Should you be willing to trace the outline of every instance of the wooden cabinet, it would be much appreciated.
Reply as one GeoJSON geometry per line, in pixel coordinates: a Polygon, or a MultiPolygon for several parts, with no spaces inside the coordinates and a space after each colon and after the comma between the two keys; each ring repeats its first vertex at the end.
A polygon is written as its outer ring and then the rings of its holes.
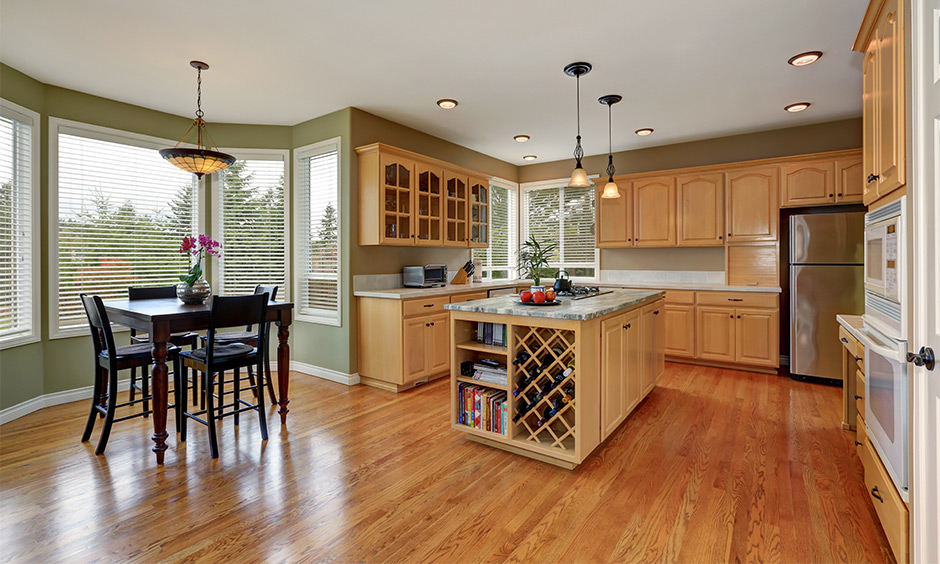
{"type": "Polygon", "coordinates": [[[851,203],[862,203],[864,187],[863,161],[861,156],[838,159],[835,160],[836,181],[836,195],[835,202],[844,204],[851,203]]]}
{"type": "Polygon", "coordinates": [[[606,199],[601,197],[602,190],[601,183],[598,183],[595,201],[597,206],[596,227],[596,242],[598,248],[629,247],[633,246],[633,204],[632,181],[617,181],[622,196],[618,198],[606,199]]]}
{"type": "Polygon", "coordinates": [[[623,421],[629,413],[641,400],[642,361],[641,350],[642,343],[642,310],[634,310],[605,320],[601,323],[602,343],[601,366],[601,436],[602,440],[611,434],[623,421]]]}
{"type": "Polygon", "coordinates": [[[864,472],[865,488],[868,493],[883,528],[896,562],[909,562],[910,526],[910,517],[908,508],[897,491],[887,471],[870,441],[860,447],[864,472]]]}
{"type": "Polygon", "coordinates": [[[675,357],[694,358],[695,354],[695,305],[667,304],[664,307],[664,321],[665,329],[664,342],[665,354],[675,357]]]}
{"type": "Polygon", "coordinates": [[[448,371],[450,366],[450,342],[449,313],[441,313],[436,315],[428,316],[427,319],[430,325],[426,330],[428,339],[429,355],[428,375],[436,374],[448,371]]]}
{"type": "Polygon", "coordinates": [[[359,245],[487,247],[489,238],[489,182],[485,175],[457,167],[435,159],[379,143],[357,148],[359,180],[359,245]]]}
{"type": "Polygon", "coordinates": [[[672,246],[676,245],[676,201],[675,176],[640,179],[633,183],[634,205],[634,245],[638,247],[651,247],[672,246]]]}
{"type": "Polygon", "coordinates": [[[682,175],[676,178],[678,235],[677,242],[678,246],[719,246],[724,244],[724,173],[719,173],[682,175]]]}
{"type": "Polygon", "coordinates": [[[403,320],[403,329],[404,347],[403,351],[404,367],[402,383],[405,384],[447,371],[450,365],[449,328],[448,322],[449,314],[446,312],[411,318],[403,320]]]}
{"type": "Polygon", "coordinates": [[[835,163],[831,160],[823,160],[786,164],[781,167],[781,184],[782,206],[808,206],[835,203],[835,163]]]}
{"type": "Polygon", "coordinates": [[[748,365],[777,367],[779,362],[779,328],[778,314],[776,310],[735,308],[735,362],[748,365]]]}
{"type": "Polygon", "coordinates": [[[869,5],[853,49],[866,54],[863,63],[863,136],[865,191],[865,203],[869,204],[905,185],[906,148],[904,36],[902,26],[904,19],[904,3],[899,0],[874,0],[869,5]]]}
{"type": "Polygon", "coordinates": [[[639,387],[641,396],[645,396],[655,385],[664,372],[664,345],[665,317],[664,304],[662,300],[646,306],[641,310],[642,344],[640,349],[642,354],[642,366],[640,383],[639,387]]]}
{"type": "Polygon", "coordinates": [[[711,306],[698,306],[696,314],[697,351],[697,359],[725,362],[735,362],[735,327],[734,308],[711,306]]]}
{"type": "Polygon", "coordinates": [[[726,247],[725,258],[726,284],[734,286],[756,286],[779,287],[778,274],[779,270],[778,257],[778,243],[751,243],[731,244],[726,247]]]}
{"type": "Polygon", "coordinates": [[[778,218],[778,169],[772,166],[738,170],[727,173],[726,196],[726,212],[727,242],[776,241],[778,218]]]}

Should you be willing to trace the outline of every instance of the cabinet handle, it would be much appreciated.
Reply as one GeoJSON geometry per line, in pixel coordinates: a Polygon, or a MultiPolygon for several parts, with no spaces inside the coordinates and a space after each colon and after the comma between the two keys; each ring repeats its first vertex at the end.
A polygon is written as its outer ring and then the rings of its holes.
{"type": "Polygon", "coordinates": [[[426,304],[424,305],[423,306],[423,307],[428,308],[429,308],[434,306],[434,304],[426,304]]]}
{"type": "Polygon", "coordinates": [[[857,362],[863,360],[862,357],[856,356],[854,357],[857,362]]]}
{"type": "Polygon", "coordinates": [[[627,325],[623,325],[623,329],[629,329],[631,328],[631,324],[625,324],[627,325]]]}
{"type": "Polygon", "coordinates": [[[734,315],[732,314],[733,315],[729,315],[729,318],[734,319],[734,315]]]}
{"type": "Polygon", "coordinates": [[[728,298],[728,301],[735,302],[740,302],[744,301],[743,299],[739,298],[728,298]]]}
{"type": "Polygon", "coordinates": [[[430,326],[434,326],[435,324],[436,323],[432,322],[431,321],[430,326]]]}
{"type": "Polygon", "coordinates": [[[741,316],[739,315],[737,315],[737,319],[741,319],[741,316]]]}
{"type": "Polygon", "coordinates": [[[842,337],[841,339],[840,337],[841,342],[845,343],[847,344],[848,342],[846,338],[842,337]]]}
{"type": "Polygon", "coordinates": [[[837,196],[841,198],[842,196],[843,198],[843,194],[842,193],[838,193],[837,196]]]}
{"type": "Polygon", "coordinates": [[[876,486],[871,489],[871,492],[872,496],[879,500],[880,502],[884,503],[884,499],[883,498],[880,494],[877,486],[876,486]]]}
{"type": "Polygon", "coordinates": [[[722,240],[723,237],[722,236],[718,236],[718,239],[721,240],[722,240]]]}
{"type": "Polygon", "coordinates": [[[429,327],[430,325],[430,323],[426,323],[426,327],[429,327]]]}
{"type": "Polygon", "coordinates": [[[632,242],[632,238],[628,238],[628,242],[632,242]]]}
{"type": "Polygon", "coordinates": [[[859,394],[854,394],[855,399],[858,400],[863,399],[863,397],[858,395],[859,394]]]}
{"type": "Polygon", "coordinates": [[[871,183],[880,178],[880,175],[870,174],[867,179],[867,183],[871,183]]]}
{"type": "Polygon", "coordinates": [[[856,440],[855,441],[855,446],[861,446],[865,443],[860,442],[856,440]]]}
{"type": "Polygon", "coordinates": [[[730,237],[732,234],[729,232],[727,235],[730,237]]]}
{"type": "Polygon", "coordinates": [[[833,196],[833,194],[829,194],[829,196],[827,197],[832,198],[833,196]]]}
{"type": "Polygon", "coordinates": [[[657,315],[661,312],[658,310],[657,310],[653,311],[654,316],[655,315],[657,315]]]}

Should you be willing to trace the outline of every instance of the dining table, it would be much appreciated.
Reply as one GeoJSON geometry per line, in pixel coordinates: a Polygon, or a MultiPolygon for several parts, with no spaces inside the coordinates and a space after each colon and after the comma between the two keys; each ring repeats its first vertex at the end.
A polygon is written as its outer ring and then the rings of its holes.
{"type": "MultiPolygon", "coordinates": [[[[208,329],[210,306],[206,304],[185,304],[176,298],[130,300],[124,299],[103,301],[104,306],[111,322],[148,333],[150,337],[152,358],[151,379],[153,433],[152,438],[158,464],[163,464],[168,434],[166,428],[168,405],[167,343],[172,333],[196,331],[208,329]]],[[[292,320],[293,302],[270,301],[267,306],[267,321],[276,323],[278,340],[277,351],[278,408],[282,426],[286,426],[289,400],[289,326],[292,320]]]]}

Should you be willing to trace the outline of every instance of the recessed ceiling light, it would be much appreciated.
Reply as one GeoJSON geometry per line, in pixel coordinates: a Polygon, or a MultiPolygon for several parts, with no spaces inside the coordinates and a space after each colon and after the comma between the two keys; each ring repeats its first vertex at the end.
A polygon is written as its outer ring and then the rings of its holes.
{"type": "Polygon", "coordinates": [[[515,137],[514,135],[514,140],[520,143],[524,143],[530,139],[530,135],[516,135],[515,137]]]}
{"type": "Polygon", "coordinates": [[[801,53],[792,57],[788,60],[788,64],[799,67],[809,65],[815,62],[822,57],[822,52],[818,51],[807,52],[801,53]]]}
{"type": "Polygon", "coordinates": [[[455,108],[458,104],[457,100],[451,99],[442,99],[437,101],[437,105],[444,109],[451,109],[455,108]]]}
{"type": "Polygon", "coordinates": [[[639,136],[647,136],[653,133],[654,130],[651,128],[642,128],[635,131],[635,134],[639,136]]]}
{"type": "Polygon", "coordinates": [[[806,110],[811,104],[808,102],[799,102],[801,103],[796,103],[785,106],[785,111],[793,113],[800,112],[806,110]]]}
{"type": "Polygon", "coordinates": [[[538,156],[534,155],[525,155],[524,157],[523,155],[523,160],[530,161],[536,160],[538,156]]]}

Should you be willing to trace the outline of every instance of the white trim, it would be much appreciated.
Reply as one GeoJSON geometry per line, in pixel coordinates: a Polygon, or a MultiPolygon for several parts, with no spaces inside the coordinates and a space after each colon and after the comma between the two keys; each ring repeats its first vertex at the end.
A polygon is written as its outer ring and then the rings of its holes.
{"type": "Polygon", "coordinates": [[[42,303],[41,284],[41,188],[40,184],[41,168],[40,140],[42,131],[40,114],[10,101],[0,98],[0,113],[10,118],[29,124],[31,128],[30,167],[31,185],[30,189],[31,223],[31,280],[32,292],[31,325],[29,333],[0,341],[0,350],[41,341],[41,307],[42,303]]]}
{"type": "Polygon", "coordinates": [[[290,364],[291,371],[302,373],[349,386],[358,385],[360,382],[360,377],[358,373],[348,374],[330,369],[292,360],[290,364]]]}
{"type": "MultiPolygon", "coordinates": [[[[483,266],[483,273],[491,273],[495,270],[509,270],[508,280],[518,278],[518,270],[514,257],[518,251],[518,244],[520,240],[521,228],[520,224],[521,218],[521,192],[519,183],[511,181],[498,177],[492,177],[489,182],[491,191],[494,186],[505,189],[511,193],[514,200],[514,207],[515,213],[514,224],[515,228],[510,240],[516,242],[516,248],[510,248],[508,259],[509,263],[508,267],[483,266]]],[[[491,193],[489,200],[487,226],[489,230],[488,237],[489,243],[485,249],[473,249],[473,251],[484,250],[486,254],[487,264],[492,261],[492,246],[493,242],[492,229],[493,198],[491,193]]],[[[493,277],[484,277],[485,280],[493,280],[493,277]]]]}
{"type": "MultiPolygon", "coordinates": [[[[298,171],[300,160],[305,157],[328,153],[334,150],[337,152],[337,175],[336,198],[337,232],[337,307],[334,320],[332,312],[329,316],[320,316],[300,313],[302,303],[295,308],[294,320],[338,327],[343,327],[343,314],[347,291],[344,290],[343,277],[346,265],[343,256],[343,214],[342,165],[343,161],[342,138],[339,136],[293,149],[293,179],[300,178],[298,171]]],[[[292,202],[291,206],[294,211],[294,221],[292,225],[296,241],[306,240],[310,233],[300,233],[300,226],[304,224],[300,219],[301,208],[294,200],[300,197],[300,187],[295,187],[291,195],[292,202]]],[[[293,287],[299,290],[303,268],[295,266],[294,270],[293,287]]],[[[300,253],[294,253],[294,261],[300,261],[300,253]]]]}
{"type": "MultiPolygon", "coordinates": [[[[287,149],[253,149],[223,148],[219,150],[235,156],[237,160],[263,160],[274,161],[281,160],[284,165],[284,225],[285,255],[285,279],[283,287],[279,291],[282,301],[290,301],[292,274],[291,248],[292,212],[293,201],[291,195],[291,151],[287,149]]],[[[213,228],[212,238],[219,239],[219,207],[220,183],[218,173],[212,173],[213,186],[210,210],[213,228]]],[[[218,288],[218,268],[213,268],[212,285],[218,288]]],[[[199,216],[204,217],[205,213],[199,216]]]]}
{"type": "MultiPolygon", "coordinates": [[[[0,411],[0,425],[4,424],[44,408],[79,401],[86,401],[91,399],[94,391],[94,385],[46,394],[31,399],[0,411]]],[[[122,392],[130,390],[130,379],[124,379],[118,381],[118,391],[122,392]]]]}
{"type": "MultiPolygon", "coordinates": [[[[88,335],[87,325],[61,330],[58,325],[58,153],[58,135],[62,133],[157,150],[176,145],[177,141],[90,124],[49,116],[48,121],[48,206],[47,211],[48,229],[48,284],[46,316],[49,330],[49,339],[60,339],[88,335]]],[[[205,180],[200,178],[197,182],[197,204],[198,208],[197,229],[202,234],[205,228],[205,180]]],[[[114,325],[115,332],[123,330],[114,325]]],[[[193,146],[181,142],[181,146],[193,146]]]]}

